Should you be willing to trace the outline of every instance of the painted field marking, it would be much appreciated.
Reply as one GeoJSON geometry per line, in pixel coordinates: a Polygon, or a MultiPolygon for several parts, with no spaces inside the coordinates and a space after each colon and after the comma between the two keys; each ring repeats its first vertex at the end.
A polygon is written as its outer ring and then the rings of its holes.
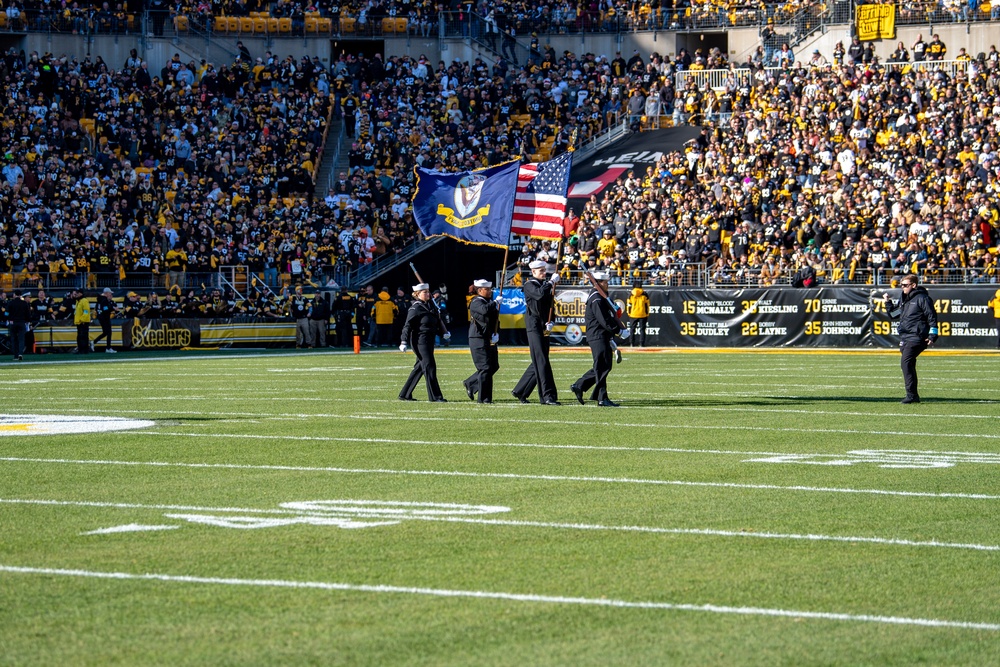
{"type": "Polygon", "coordinates": [[[98,529],[82,533],[80,535],[94,535],[133,532],[142,532],[172,530],[181,526],[171,525],[148,525],[132,523],[130,524],[98,529]]]}
{"type": "Polygon", "coordinates": [[[976,622],[891,616],[793,610],[753,607],[740,607],[712,604],[697,604],[598,598],[510,593],[493,591],[444,589],[383,585],[267,579],[243,579],[145,573],[105,572],[69,569],[40,568],[0,565],[0,572],[23,574],[170,583],[300,589],[388,594],[399,594],[451,598],[465,598],[548,604],[660,610],[775,617],[817,620],[874,623],[909,626],[946,628],[991,631],[1000,631],[1000,624],[976,622]]]}
{"type": "Polygon", "coordinates": [[[269,470],[286,472],[443,477],[483,479],[525,480],[551,482],[574,482],[612,484],[666,486],[774,491],[787,492],[829,493],[926,498],[945,498],[979,500],[1000,500],[1000,495],[947,492],[929,492],[876,489],[860,489],[840,487],[815,487],[796,485],[791,486],[721,482],[697,482],[693,481],[551,475],[430,470],[380,469],[243,464],[102,460],[49,459],[20,457],[0,457],[0,461],[19,463],[37,463],[63,465],[100,465],[200,469],[269,470]]]}
{"type": "Polygon", "coordinates": [[[747,462],[805,464],[809,465],[846,466],[867,463],[877,465],[882,468],[893,469],[925,469],[953,467],[958,464],[978,464],[995,465],[1000,464],[1000,453],[944,452],[913,450],[852,450],[843,455],[813,454],[786,454],[773,457],[748,459],[747,462]]]}
{"type": "Polygon", "coordinates": [[[105,432],[141,429],[153,426],[155,422],[149,420],[129,419],[118,417],[46,415],[30,414],[22,415],[0,415],[0,436],[27,436],[105,432]]]}
{"type": "MultiPolygon", "coordinates": [[[[183,506],[83,501],[70,501],[0,498],[0,504],[164,511],[163,517],[224,528],[247,529],[272,528],[293,525],[332,526],[349,529],[394,525],[406,520],[523,528],[715,537],[844,543],[863,543],[876,545],[1000,552],[1000,545],[864,536],[782,533],[748,530],[726,530],[703,528],[677,528],[625,525],[614,525],[479,518],[475,516],[509,512],[511,508],[498,506],[452,505],[382,501],[337,500],[284,502],[276,509],[183,506]]],[[[148,525],[132,523],[80,533],[84,535],[175,529],[181,527],[174,525],[148,525]]]]}

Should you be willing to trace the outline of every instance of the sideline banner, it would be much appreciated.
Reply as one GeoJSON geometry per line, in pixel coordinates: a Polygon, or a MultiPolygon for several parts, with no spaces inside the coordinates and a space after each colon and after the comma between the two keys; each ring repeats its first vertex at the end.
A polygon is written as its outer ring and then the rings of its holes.
{"type": "MultiPolygon", "coordinates": [[[[881,304],[871,304],[869,288],[838,288],[688,290],[645,288],[651,302],[646,339],[649,346],[710,347],[898,347],[896,323],[888,318],[881,304]]],[[[996,289],[937,287],[932,285],[928,289],[938,314],[941,337],[938,346],[951,348],[990,349],[996,346],[997,322],[986,305],[996,289]]],[[[584,344],[585,339],[584,306],[589,289],[582,287],[561,287],[557,292],[554,343],[570,345],[584,344]]],[[[630,289],[610,287],[610,296],[624,309],[630,289]]],[[[898,290],[889,290],[893,298],[899,299],[898,290]]]]}

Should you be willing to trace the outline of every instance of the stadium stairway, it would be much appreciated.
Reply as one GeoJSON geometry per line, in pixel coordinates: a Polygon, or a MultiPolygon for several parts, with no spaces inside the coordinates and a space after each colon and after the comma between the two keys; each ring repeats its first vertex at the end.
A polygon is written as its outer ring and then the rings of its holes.
{"type": "Polygon", "coordinates": [[[330,130],[327,134],[326,144],[323,148],[322,158],[316,176],[314,184],[314,197],[321,202],[326,196],[329,188],[334,181],[335,175],[339,170],[347,171],[348,163],[348,153],[345,142],[344,122],[334,115],[331,122],[330,130]]]}

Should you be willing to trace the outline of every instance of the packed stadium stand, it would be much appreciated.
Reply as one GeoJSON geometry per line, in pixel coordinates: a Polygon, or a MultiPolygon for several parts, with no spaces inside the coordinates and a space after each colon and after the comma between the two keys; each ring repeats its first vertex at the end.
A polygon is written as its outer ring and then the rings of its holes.
{"type": "MultiPolygon", "coordinates": [[[[151,12],[131,15],[128,4],[77,4],[54,10],[46,3],[8,3],[0,30],[173,35],[204,31],[229,37],[270,34],[310,39],[310,35],[463,34],[482,46],[482,56],[465,61],[344,51],[323,65],[318,57],[281,56],[281,40],[257,57],[244,48],[227,63],[175,57],[156,69],[133,52],[120,66],[93,55],[7,51],[0,62],[2,177],[0,181],[0,289],[121,288],[172,293],[171,300],[212,298],[220,267],[242,267],[248,293],[297,285],[333,286],[376,257],[400,252],[419,235],[407,207],[414,188],[413,166],[467,170],[518,158],[536,162],[583,145],[622,122],[635,132],[685,123],[706,128],[695,141],[645,170],[627,174],[568,218],[563,243],[527,242],[520,263],[544,254],[572,281],[584,267],[608,267],[618,283],[752,285],[786,284],[811,271],[820,283],[883,283],[914,269],[930,282],[995,282],[998,233],[1000,58],[995,48],[974,55],[934,39],[903,45],[886,63],[865,47],[839,45],[829,53],[795,54],[795,41],[844,8],[833,4],[663,3],[458,3],[444,10],[431,3],[153,3],[151,12]],[[715,26],[758,25],[760,47],[732,64],[719,48],[601,55],[554,50],[545,35],[715,26]],[[345,164],[328,183],[314,183],[334,127],[345,134],[345,164]]],[[[900,5],[899,21],[991,20],[992,12],[913,3],[900,5]]]]}

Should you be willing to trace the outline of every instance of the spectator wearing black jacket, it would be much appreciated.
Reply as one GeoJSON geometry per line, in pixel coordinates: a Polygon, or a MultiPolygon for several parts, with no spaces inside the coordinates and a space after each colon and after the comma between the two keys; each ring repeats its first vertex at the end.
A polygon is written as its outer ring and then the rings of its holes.
{"type": "Polygon", "coordinates": [[[916,359],[924,350],[933,345],[938,336],[937,319],[932,300],[924,287],[918,285],[918,277],[913,274],[908,274],[901,279],[902,296],[899,304],[894,304],[887,293],[882,295],[889,317],[899,320],[898,331],[900,337],[901,365],[906,393],[906,397],[900,402],[904,404],[919,403],[918,382],[916,370],[916,359]]]}

